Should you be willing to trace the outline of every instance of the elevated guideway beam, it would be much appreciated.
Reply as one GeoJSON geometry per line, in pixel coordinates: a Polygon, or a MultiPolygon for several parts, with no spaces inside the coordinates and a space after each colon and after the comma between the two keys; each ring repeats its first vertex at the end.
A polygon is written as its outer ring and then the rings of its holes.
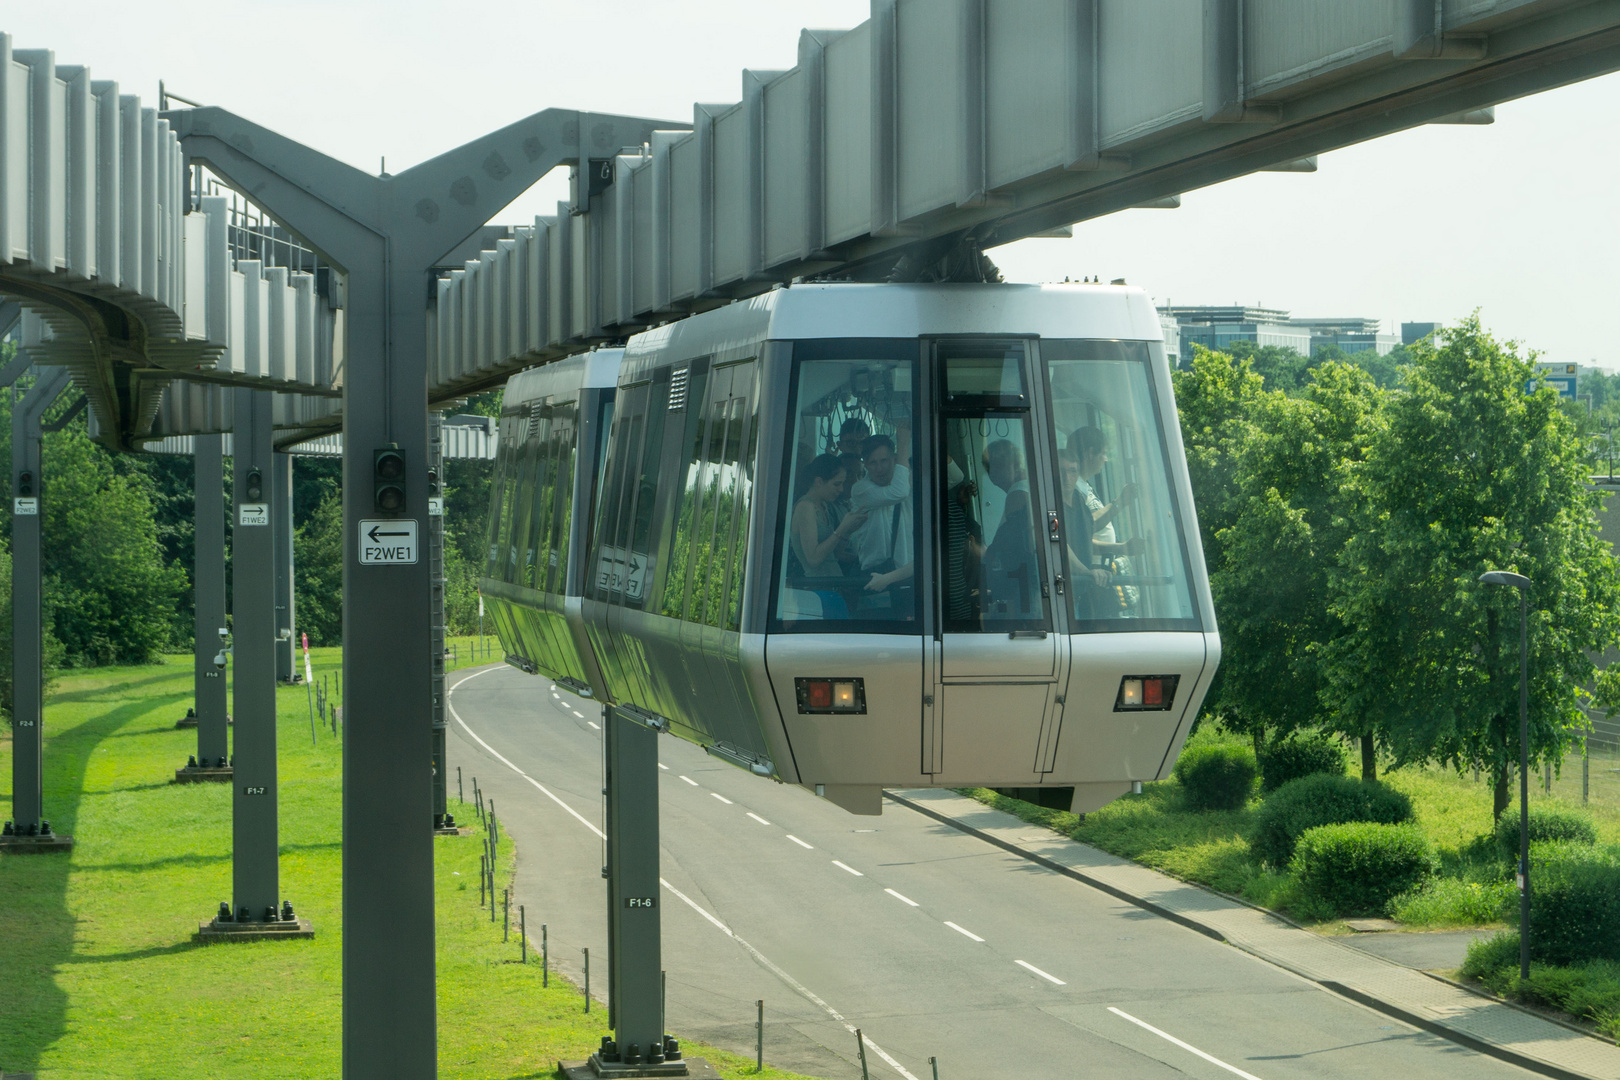
{"type": "Polygon", "coordinates": [[[350,1079],[427,1080],[437,1074],[433,939],[431,678],[421,659],[431,656],[430,564],[414,552],[382,563],[363,562],[359,539],[366,520],[392,517],[403,532],[427,518],[427,345],[421,304],[437,262],[554,166],[610,156],[626,145],[640,145],[665,123],[556,109],[536,114],[396,175],[373,177],[219,108],[196,108],[166,114],[191,161],[204,164],[345,275],[346,360],[343,380],[345,708],[344,801],[344,1076],[350,1079]],[[375,508],[363,493],[373,489],[375,450],[400,450],[405,463],[403,510],[375,508]]]}
{"type": "Polygon", "coordinates": [[[796,67],[784,72],[743,71],[740,102],[695,105],[691,131],[655,132],[643,150],[600,164],[556,215],[535,218],[441,278],[428,313],[433,344],[430,396],[440,399],[497,385],[514,371],[808,275],[877,280],[937,280],[945,260],[1133,207],[1174,206],[1181,193],[1258,171],[1311,171],[1323,152],[1428,123],[1481,123],[1498,103],[1620,69],[1620,6],[1606,0],[1339,0],[1328,18],[1320,6],[1236,0],[1019,0],[872,0],[870,19],[848,31],[803,31],[796,67]]]}

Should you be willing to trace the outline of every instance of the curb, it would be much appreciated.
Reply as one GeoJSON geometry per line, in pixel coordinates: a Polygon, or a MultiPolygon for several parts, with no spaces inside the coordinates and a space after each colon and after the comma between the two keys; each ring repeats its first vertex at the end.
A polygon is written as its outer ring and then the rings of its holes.
{"type": "MultiPolygon", "coordinates": [[[[1532,1056],[1481,1039],[1332,980],[1314,978],[1251,949],[1232,943],[1222,933],[1193,919],[1021,847],[885,789],[884,796],[901,805],[990,844],[1241,951],[1287,971],[1337,995],[1469,1049],[1556,1080],[1595,1080],[1591,1075],[1569,1070],[1532,1056]]],[[[1474,989],[1431,975],[1439,981],[1458,987],[1487,1000],[1547,1020],[1510,1002],[1485,995],[1474,989]]],[[[1298,924],[1240,899],[1243,905],[1276,917],[1305,932],[1298,924]]],[[[1225,897],[1223,893],[1177,878],[1184,884],[1225,897]]],[[[1560,1026],[1579,1031],[1571,1025],[1554,1020],[1560,1026]]],[[[1588,1032],[1578,1032],[1586,1037],[1595,1038],[1588,1032]]]]}

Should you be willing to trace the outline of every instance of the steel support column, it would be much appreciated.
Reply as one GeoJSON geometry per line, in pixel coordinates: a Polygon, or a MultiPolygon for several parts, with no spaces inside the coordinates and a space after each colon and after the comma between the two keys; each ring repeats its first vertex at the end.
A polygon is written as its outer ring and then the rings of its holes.
{"type": "Polygon", "coordinates": [[[12,414],[12,487],[13,722],[13,810],[0,841],[22,845],[49,832],[43,814],[43,698],[42,547],[43,494],[42,489],[42,420],[45,412],[70,382],[66,368],[41,367],[36,381],[12,414]]]}
{"type": "Polygon", "coordinates": [[[291,454],[275,453],[266,478],[271,492],[271,513],[274,549],[274,596],[276,627],[275,652],[276,677],[279,682],[292,683],[300,680],[296,661],[295,604],[292,495],[293,459],[291,454]]]}
{"type": "Polygon", "coordinates": [[[429,565],[424,558],[368,557],[362,552],[362,521],[390,516],[394,529],[421,528],[427,515],[427,353],[425,305],[438,261],[552,168],[640,145],[666,122],[546,109],[391,177],[366,174],[221,109],[201,108],[164,113],[188,154],[251,198],[343,273],[347,339],[344,380],[344,613],[343,1074],[346,1080],[430,1080],[437,1075],[432,846],[426,823],[434,813],[430,763],[433,759],[429,565]],[[401,450],[405,462],[404,509],[387,516],[374,505],[374,452],[387,446],[401,450]]]}
{"type": "Polygon", "coordinates": [[[430,574],[430,636],[433,825],[436,830],[452,831],[456,828],[447,806],[447,771],[445,708],[445,594],[443,493],[443,416],[439,411],[429,415],[428,465],[430,481],[430,501],[426,527],[426,550],[430,574]]]}
{"type": "Polygon", "coordinates": [[[279,912],[276,715],[274,533],[276,527],[271,487],[273,460],[271,392],[239,389],[233,391],[233,465],[232,566],[234,762],[233,797],[233,909],[240,923],[244,910],[252,921],[271,921],[279,912]]]}
{"type": "Polygon", "coordinates": [[[197,758],[200,768],[223,767],[229,759],[227,683],[223,652],[228,642],[226,612],[225,518],[222,435],[213,434],[194,436],[194,690],[197,725],[197,758]]]}
{"type": "Polygon", "coordinates": [[[656,731],[632,712],[610,705],[602,706],[606,759],[607,907],[609,939],[609,1020],[615,1034],[592,1057],[590,1064],[598,1076],[645,1075],[649,1066],[662,1075],[682,1076],[688,1073],[673,1043],[666,1044],[676,1057],[667,1061],[662,1002],[659,846],[659,778],[656,731]]]}

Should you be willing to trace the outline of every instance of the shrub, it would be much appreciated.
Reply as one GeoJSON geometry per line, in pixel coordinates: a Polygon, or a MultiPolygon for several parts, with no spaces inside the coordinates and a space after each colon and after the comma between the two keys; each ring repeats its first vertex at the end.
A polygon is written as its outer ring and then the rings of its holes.
{"type": "Polygon", "coordinates": [[[1362,821],[1395,824],[1413,821],[1411,801],[1406,795],[1374,782],[1366,782],[1346,776],[1319,773],[1288,782],[1268,797],[1258,812],[1256,828],[1250,839],[1251,850],[1266,864],[1278,869],[1288,866],[1298,837],[1308,829],[1323,825],[1362,821]]]}
{"type": "Polygon", "coordinates": [[[1320,826],[1306,830],[1298,839],[1291,867],[1303,893],[1342,915],[1383,915],[1395,897],[1424,885],[1438,866],[1427,837],[1417,825],[1354,822],[1320,826]]]}
{"type": "Polygon", "coordinates": [[[1538,845],[1532,849],[1530,952],[1536,962],[1565,965],[1596,959],[1620,960],[1620,852],[1566,842],[1538,845]]]}
{"type": "MultiPolygon", "coordinates": [[[[1529,839],[1532,845],[1544,842],[1561,842],[1592,846],[1597,842],[1596,830],[1590,817],[1577,811],[1557,808],[1531,806],[1528,818],[1529,839]]],[[[1516,864],[1519,852],[1519,838],[1520,820],[1516,809],[1510,808],[1497,822],[1494,834],[1497,848],[1504,860],[1511,864],[1516,864]]]]}
{"type": "Polygon", "coordinates": [[[1174,775],[1184,789],[1187,805],[1194,810],[1238,810],[1246,804],[1252,792],[1257,773],[1256,759],[1252,750],[1243,746],[1218,744],[1195,747],[1183,752],[1174,768],[1174,775]]]}
{"type": "Polygon", "coordinates": [[[1498,983],[1500,974],[1510,969],[1516,975],[1519,962],[1519,935],[1512,931],[1502,931],[1488,938],[1479,939],[1469,943],[1466,956],[1460,972],[1465,977],[1479,979],[1492,989],[1500,993],[1504,987],[1498,983]]]}
{"type": "Polygon", "coordinates": [[[1426,926],[1451,926],[1474,925],[1498,921],[1503,918],[1507,909],[1516,899],[1516,888],[1510,883],[1487,884],[1437,876],[1422,888],[1396,897],[1391,906],[1391,916],[1403,923],[1426,926]]]}
{"type": "Polygon", "coordinates": [[[1347,756],[1343,744],[1338,740],[1319,733],[1296,735],[1274,741],[1266,745],[1257,758],[1262,778],[1262,793],[1269,794],[1291,780],[1320,773],[1343,775],[1347,767],[1347,756]]]}

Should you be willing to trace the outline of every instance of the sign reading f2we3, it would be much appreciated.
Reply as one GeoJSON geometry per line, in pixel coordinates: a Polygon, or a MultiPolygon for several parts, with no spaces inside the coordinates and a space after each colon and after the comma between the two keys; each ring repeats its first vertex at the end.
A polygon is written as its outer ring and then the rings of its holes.
{"type": "Polygon", "coordinates": [[[418,563],[418,521],[414,519],[361,519],[358,540],[361,565],[412,565],[418,563]]]}

